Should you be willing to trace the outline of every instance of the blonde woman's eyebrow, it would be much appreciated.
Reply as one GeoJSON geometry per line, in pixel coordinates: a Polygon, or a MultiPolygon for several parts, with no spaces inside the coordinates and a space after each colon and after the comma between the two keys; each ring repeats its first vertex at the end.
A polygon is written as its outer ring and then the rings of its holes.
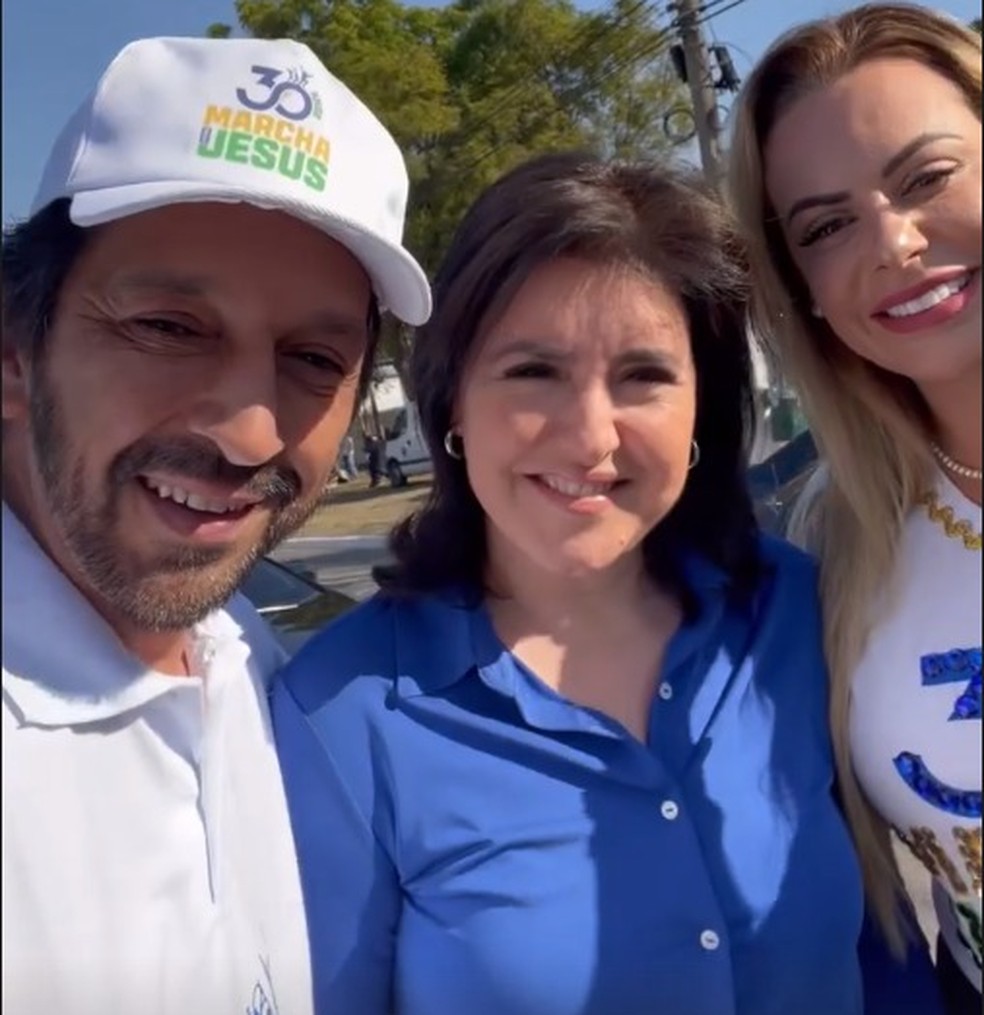
{"type": "Polygon", "coordinates": [[[846,190],[832,193],[808,196],[794,202],[786,215],[785,219],[787,226],[791,224],[793,218],[798,214],[816,207],[824,207],[833,206],[847,201],[851,196],[846,190]]]}
{"type": "MultiPolygon", "coordinates": [[[[893,175],[903,164],[924,147],[939,140],[962,140],[962,136],[951,132],[924,132],[909,142],[887,161],[881,171],[881,179],[886,179],[893,175]]],[[[848,200],[851,195],[847,190],[832,193],[809,196],[794,202],[784,218],[788,227],[795,215],[812,208],[832,206],[848,200]]]]}
{"type": "Polygon", "coordinates": [[[894,173],[914,154],[926,146],[938,140],[962,140],[961,135],[948,132],[924,132],[908,143],[886,162],[882,170],[882,178],[886,179],[894,173]]]}

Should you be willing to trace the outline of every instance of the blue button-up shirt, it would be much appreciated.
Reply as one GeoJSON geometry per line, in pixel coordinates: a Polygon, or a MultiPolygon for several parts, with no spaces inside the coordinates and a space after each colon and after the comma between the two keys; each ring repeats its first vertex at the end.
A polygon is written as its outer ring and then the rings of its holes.
{"type": "Polygon", "coordinates": [[[340,619],[302,650],[273,692],[273,714],[307,901],[317,1009],[328,1015],[602,1015],[859,1015],[863,1004],[856,949],[863,908],[859,873],[844,824],[831,796],[832,769],[814,567],[799,551],[767,539],[762,547],[770,572],[748,607],[733,606],[722,573],[690,560],[686,576],[701,608],[671,639],[644,744],[603,714],[572,703],[545,685],[500,643],[486,611],[451,595],[402,600],[379,597],[340,619]]]}

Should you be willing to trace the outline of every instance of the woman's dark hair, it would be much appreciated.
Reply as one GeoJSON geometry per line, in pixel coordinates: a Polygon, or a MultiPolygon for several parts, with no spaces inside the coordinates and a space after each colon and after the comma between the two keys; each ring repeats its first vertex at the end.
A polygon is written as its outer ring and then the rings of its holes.
{"type": "MultiPolygon", "coordinates": [[[[71,221],[69,198],[53,201],[30,218],[5,229],[3,235],[1,268],[3,340],[25,353],[37,364],[43,358],[48,332],[54,317],[62,287],[69,273],[96,229],[80,227],[71,221]]],[[[381,326],[380,313],[376,296],[371,296],[367,319],[368,341],[359,383],[359,395],[355,405],[361,404],[370,383],[381,326]]]]}
{"type": "Polygon", "coordinates": [[[751,590],[759,571],[757,528],[746,484],[746,444],[754,418],[750,356],[746,331],[747,271],[745,249],[725,208],[695,177],[664,165],[610,163],[586,154],[566,153],[535,158],[507,174],[479,197],[459,226],[434,284],[435,313],[417,336],[411,356],[411,377],[422,425],[434,462],[434,483],[424,506],[394,530],[390,541],[395,563],[376,575],[385,592],[409,594],[453,585],[482,591],[486,569],[485,513],[470,488],[464,462],[447,456],[443,444],[463,375],[487,326],[501,314],[531,271],[539,264],[564,255],[607,265],[624,265],[663,282],[679,294],[686,309],[697,381],[697,411],[694,436],[700,447],[700,461],[690,473],[683,494],[668,516],[646,536],[642,547],[649,574],[690,602],[679,568],[681,550],[695,550],[728,573],[737,592],[751,590]]]}

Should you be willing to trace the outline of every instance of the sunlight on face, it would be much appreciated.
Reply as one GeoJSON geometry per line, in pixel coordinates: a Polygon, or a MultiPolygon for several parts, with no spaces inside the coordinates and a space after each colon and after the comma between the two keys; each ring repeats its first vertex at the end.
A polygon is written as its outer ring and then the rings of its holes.
{"type": "Polygon", "coordinates": [[[980,287],[981,241],[981,120],[957,85],[933,69],[908,59],[878,59],[863,63],[828,87],[811,92],[792,105],[777,122],[766,145],[767,188],[795,263],[808,286],[814,303],[835,334],[858,355],[920,384],[952,379],[979,367],[981,344],[980,287]]]}
{"type": "Polygon", "coordinates": [[[520,559],[554,575],[580,576],[604,570],[638,557],[643,537],[666,516],[681,495],[687,476],[695,414],[695,376],[686,317],[680,298],[662,284],[627,269],[565,258],[543,263],[527,279],[502,315],[491,324],[465,377],[457,403],[456,426],[462,438],[470,483],[486,514],[492,568],[507,575],[520,559]]]}
{"type": "Polygon", "coordinates": [[[22,362],[25,395],[4,405],[8,482],[30,527],[58,563],[98,600],[142,629],[183,629],[227,599],[257,556],[303,521],[317,504],[354,407],[359,371],[367,339],[368,277],[349,253],[325,235],[291,217],[242,205],[177,205],[119,220],[96,232],[64,284],[43,361],[36,369],[22,362]]]}

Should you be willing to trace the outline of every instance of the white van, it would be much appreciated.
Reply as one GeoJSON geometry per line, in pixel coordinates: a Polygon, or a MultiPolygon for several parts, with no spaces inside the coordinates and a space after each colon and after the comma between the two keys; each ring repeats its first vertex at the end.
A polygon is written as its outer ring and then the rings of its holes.
{"type": "Polygon", "coordinates": [[[433,470],[431,456],[421,428],[416,403],[410,402],[397,412],[386,432],[383,464],[391,485],[397,487],[405,485],[409,477],[429,473],[433,470]]]}

